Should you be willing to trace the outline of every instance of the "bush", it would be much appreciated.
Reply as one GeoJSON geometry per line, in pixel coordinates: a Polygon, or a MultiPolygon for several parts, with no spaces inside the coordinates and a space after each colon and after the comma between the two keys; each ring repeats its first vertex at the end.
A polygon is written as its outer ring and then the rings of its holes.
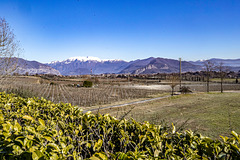
{"type": "Polygon", "coordinates": [[[55,83],[54,82],[50,82],[50,85],[55,85],[55,83]]]}
{"type": "Polygon", "coordinates": [[[181,93],[186,94],[192,92],[189,87],[183,86],[180,90],[181,93]]]}
{"type": "Polygon", "coordinates": [[[114,159],[123,160],[146,159],[235,159],[239,159],[240,153],[240,137],[236,132],[232,131],[232,137],[221,137],[221,140],[214,140],[188,130],[184,132],[178,132],[174,126],[168,128],[152,124],[148,122],[140,123],[133,120],[129,121],[123,118],[119,120],[109,115],[93,114],[90,112],[83,114],[80,107],[62,103],[55,104],[43,98],[22,98],[12,94],[8,95],[0,92],[0,159],[24,159],[28,160],[37,159],[64,159],[68,160],[81,159],[114,159]]]}
{"type": "Polygon", "coordinates": [[[83,82],[83,87],[92,87],[93,85],[92,81],[89,81],[87,80],[83,82]]]}

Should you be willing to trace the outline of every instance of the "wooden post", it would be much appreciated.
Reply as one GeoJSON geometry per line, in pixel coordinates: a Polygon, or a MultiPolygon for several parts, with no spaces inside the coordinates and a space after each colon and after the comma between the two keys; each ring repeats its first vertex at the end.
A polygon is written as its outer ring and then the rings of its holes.
{"type": "Polygon", "coordinates": [[[179,75],[180,87],[180,91],[181,89],[181,81],[182,77],[181,72],[181,58],[179,58],[179,75]]]}

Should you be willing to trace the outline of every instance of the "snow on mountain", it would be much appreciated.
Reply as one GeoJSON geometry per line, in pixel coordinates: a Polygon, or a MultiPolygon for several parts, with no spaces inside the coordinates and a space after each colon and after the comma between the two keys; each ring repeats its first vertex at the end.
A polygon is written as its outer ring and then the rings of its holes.
{"type": "MultiPolygon", "coordinates": [[[[114,73],[119,73],[123,74],[125,73],[140,74],[163,73],[169,73],[178,72],[179,68],[179,62],[178,60],[162,58],[156,58],[152,57],[145,59],[140,60],[136,60],[128,62],[121,60],[102,59],[95,57],[90,56],[88,57],[72,57],[63,61],[57,61],[46,64],[59,71],[63,75],[76,75],[91,74],[114,73]]],[[[203,69],[204,63],[207,60],[199,60],[197,61],[182,61],[182,72],[194,71],[199,71],[203,69]]],[[[218,64],[222,62],[227,66],[229,66],[230,70],[235,71],[239,71],[240,65],[240,59],[231,60],[225,59],[218,59],[210,59],[214,64],[218,64]]]]}
{"type": "Polygon", "coordinates": [[[111,73],[117,73],[124,69],[128,64],[128,62],[122,60],[114,59],[101,59],[97,57],[93,57],[89,56],[90,57],[72,57],[67,59],[63,61],[56,61],[46,64],[48,65],[59,71],[62,75],[73,75],[88,74],[92,74],[111,73]]]}
{"type": "Polygon", "coordinates": [[[96,61],[101,62],[101,59],[97,57],[87,56],[88,57],[83,57],[77,56],[79,57],[72,57],[67,60],[72,61],[73,61],[77,60],[85,62],[88,61],[96,61]]]}
{"type": "Polygon", "coordinates": [[[61,61],[53,61],[47,64],[50,64],[63,63],[67,64],[71,63],[75,61],[85,62],[89,61],[102,62],[102,63],[107,62],[113,62],[122,61],[124,60],[116,59],[101,59],[97,57],[89,56],[85,57],[79,56],[75,57],[71,57],[65,60],[61,61]]]}

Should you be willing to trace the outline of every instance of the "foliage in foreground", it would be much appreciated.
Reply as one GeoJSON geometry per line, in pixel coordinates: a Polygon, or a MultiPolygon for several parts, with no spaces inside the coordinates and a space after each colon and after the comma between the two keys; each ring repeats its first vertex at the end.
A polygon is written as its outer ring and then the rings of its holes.
{"type": "Polygon", "coordinates": [[[83,159],[90,159],[94,160],[103,159],[238,159],[240,156],[240,137],[237,133],[232,132],[233,138],[223,137],[221,141],[208,138],[198,134],[194,134],[190,130],[182,133],[176,132],[174,125],[170,131],[167,128],[147,123],[139,123],[133,120],[129,121],[124,119],[118,120],[108,115],[92,114],[90,112],[83,114],[79,107],[63,103],[55,104],[42,98],[23,98],[10,94],[0,93],[0,159],[24,159],[28,160],[49,159],[70,159],[74,160],[83,159]]]}

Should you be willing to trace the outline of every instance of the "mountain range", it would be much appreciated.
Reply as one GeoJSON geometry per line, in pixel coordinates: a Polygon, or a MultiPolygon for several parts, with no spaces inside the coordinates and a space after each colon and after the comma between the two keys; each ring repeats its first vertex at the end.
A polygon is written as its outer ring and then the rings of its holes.
{"type": "Polygon", "coordinates": [[[53,68],[46,64],[41,63],[36,61],[31,61],[25,60],[21,58],[18,58],[18,65],[17,72],[21,74],[23,74],[27,72],[30,74],[46,74],[61,75],[61,73],[57,70],[53,68]]]}
{"type": "MultiPolygon", "coordinates": [[[[57,70],[63,75],[70,75],[93,74],[111,73],[128,74],[141,74],[164,73],[171,73],[179,71],[179,62],[178,60],[163,58],[156,58],[152,57],[145,59],[139,59],[129,62],[121,60],[102,60],[98,58],[94,57],[75,57],[62,61],[56,61],[46,64],[57,70]]],[[[200,60],[198,61],[182,61],[182,72],[187,72],[192,71],[192,72],[204,70],[204,65],[207,60],[200,60]]],[[[208,60],[217,65],[218,65],[222,62],[224,66],[228,66],[229,69],[233,71],[240,71],[240,59],[220,59],[214,58],[208,60]]]]}
{"type": "MultiPolygon", "coordinates": [[[[156,58],[152,57],[145,59],[139,59],[128,62],[123,60],[102,60],[96,57],[75,57],[60,61],[52,61],[54,62],[44,64],[36,61],[31,61],[25,60],[21,58],[18,58],[18,73],[23,74],[27,72],[30,74],[43,74],[66,75],[74,75],[95,74],[111,73],[128,74],[141,74],[164,73],[171,73],[179,71],[179,62],[178,60],[163,58],[156,58]]],[[[220,59],[215,58],[207,60],[217,65],[221,63],[225,66],[227,66],[229,70],[238,72],[240,69],[240,59],[220,59]]],[[[204,70],[204,65],[206,60],[199,60],[197,61],[182,61],[182,72],[187,72],[192,71],[192,72],[204,70]]]]}
{"type": "Polygon", "coordinates": [[[76,75],[93,74],[112,73],[118,73],[122,70],[130,63],[122,60],[100,60],[99,58],[93,57],[74,57],[63,61],[56,61],[46,64],[53,68],[57,70],[63,75],[76,75]]]}
{"type": "Polygon", "coordinates": [[[6,70],[10,73],[28,74],[30,75],[37,74],[46,74],[61,75],[61,73],[57,70],[51,67],[46,64],[41,63],[36,61],[30,61],[20,58],[11,58],[13,59],[5,58],[0,58],[0,68],[1,74],[5,74],[7,73],[3,71],[6,70]]]}

